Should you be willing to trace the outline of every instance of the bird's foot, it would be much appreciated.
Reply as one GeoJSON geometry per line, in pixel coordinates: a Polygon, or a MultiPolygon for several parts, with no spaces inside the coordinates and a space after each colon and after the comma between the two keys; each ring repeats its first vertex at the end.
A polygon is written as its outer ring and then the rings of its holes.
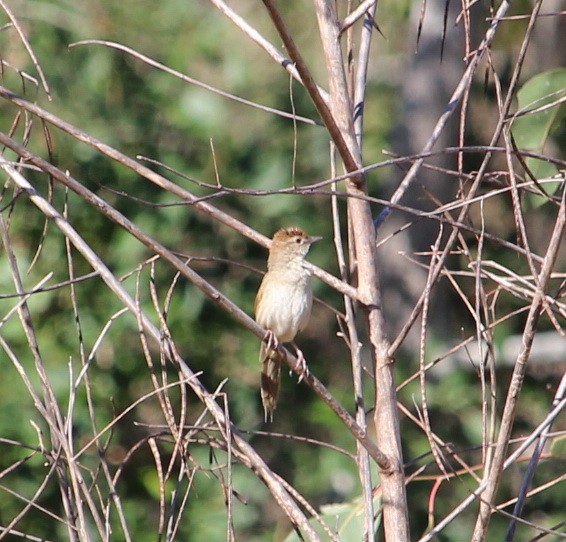
{"type": "Polygon", "coordinates": [[[266,344],[266,349],[269,350],[276,350],[279,346],[279,341],[275,335],[271,330],[267,330],[263,340],[266,344]]]}
{"type": "Polygon", "coordinates": [[[300,384],[304,377],[308,375],[309,371],[307,364],[302,351],[295,346],[296,354],[298,365],[298,369],[300,372],[298,382],[300,384]]]}

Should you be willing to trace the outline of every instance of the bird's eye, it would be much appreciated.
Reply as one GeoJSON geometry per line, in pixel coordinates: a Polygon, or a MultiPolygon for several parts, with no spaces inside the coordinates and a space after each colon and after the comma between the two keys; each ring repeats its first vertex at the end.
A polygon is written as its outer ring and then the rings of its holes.
{"type": "Polygon", "coordinates": [[[299,244],[302,242],[301,238],[297,237],[295,240],[296,243],[299,244]]]}

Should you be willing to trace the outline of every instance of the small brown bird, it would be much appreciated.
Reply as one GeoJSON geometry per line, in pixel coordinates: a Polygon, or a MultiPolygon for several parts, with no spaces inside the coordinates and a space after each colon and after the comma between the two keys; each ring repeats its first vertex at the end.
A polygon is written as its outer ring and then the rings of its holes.
{"type": "MultiPolygon", "coordinates": [[[[269,418],[273,421],[273,413],[276,407],[280,388],[280,369],[283,358],[277,351],[279,344],[293,341],[297,333],[305,327],[309,319],[312,305],[312,289],[309,270],[304,266],[304,260],[312,243],[321,239],[321,237],[310,237],[300,228],[292,227],[278,230],[273,237],[267,264],[268,269],[262,281],[256,297],[255,306],[255,318],[258,324],[266,329],[267,333],[260,349],[260,361],[262,365],[261,380],[261,394],[265,415],[265,422],[269,418]]],[[[297,349],[297,358],[304,363],[303,353],[297,349]]]]}

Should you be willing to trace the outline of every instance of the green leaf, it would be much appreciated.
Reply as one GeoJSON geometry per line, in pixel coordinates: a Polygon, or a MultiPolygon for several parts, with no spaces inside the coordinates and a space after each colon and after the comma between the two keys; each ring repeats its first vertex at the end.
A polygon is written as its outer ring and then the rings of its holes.
{"type": "Polygon", "coordinates": [[[566,113],[566,106],[562,103],[541,111],[536,110],[554,102],[566,95],[566,69],[557,69],[539,74],[526,82],[518,93],[518,113],[522,115],[514,120],[512,130],[517,145],[522,149],[537,150],[542,150],[554,123],[560,122],[566,113]]]}
{"type": "MultiPolygon", "coordinates": [[[[518,116],[513,120],[512,133],[518,148],[522,150],[528,150],[542,152],[553,129],[563,121],[566,114],[566,103],[555,104],[566,95],[566,69],[557,69],[538,74],[525,83],[518,93],[518,116]],[[544,109],[544,106],[555,103],[549,107],[544,109]]],[[[543,160],[528,157],[525,161],[531,173],[538,179],[545,179],[553,177],[559,173],[555,165],[543,160]]],[[[545,197],[529,194],[524,201],[528,209],[536,208],[547,201],[545,197]]],[[[554,193],[560,185],[559,181],[545,187],[548,193],[554,193]]]]}

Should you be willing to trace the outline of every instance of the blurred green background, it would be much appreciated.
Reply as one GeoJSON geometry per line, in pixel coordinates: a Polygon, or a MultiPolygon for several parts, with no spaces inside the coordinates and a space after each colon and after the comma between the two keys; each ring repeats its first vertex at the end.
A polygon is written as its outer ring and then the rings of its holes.
{"type": "MultiPolygon", "coordinates": [[[[5,65],[2,84],[129,156],[146,156],[199,181],[216,184],[215,162],[222,185],[253,190],[274,190],[293,186],[294,127],[292,121],[239,104],[183,82],[117,50],[99,45],[68,46],[84,38],[117,41],[193,78],[265,105],[291,112],[289,76],[207,2],[170,0],[160,2],[91,0],[78,2],[27,1],[9,3],[39,59],[51,90],[52,100],[5,65]]],[[[172,205],[177,199],[71,137],[50,127],[53,145],[51,159],[168,247],[188,257],[205,258],[191,266],[251,315],[255,293],[265,266],[266,251],[186,205],[172,205]]],[[[210,391],[224,379],[233,422],[245,430],[267,429],[326,441],[354,452],[356,446],[332,413],[306,388],[284,372],[282,395],[274,424],[265,428],[259,396],[258,340],[184,280],[176,284],[166,319],[182,354],[210,391]]],[[[385,38],[375,35],[365,114],[364,160],[368,164],[387,158],[382,150],[405,150],[398,137],[411,118],[402,90],[404,73],[413,64],[417,29],[409,1],[380,2],[378,22],[385,38]]],[[[314,505],[355,500],[361,491],[355,464],[348,456],[317,445],[276,437],[249,434],[252,443],[274,470],[295,486],[314,505]]],[[[115,319],[97,351],[88,374],[99,429],[152,388],[134,317],[126,314],[115,319]]],[[[337,275],[329,197],[278,195],[270,196],[224,195],[210,201],[270,237],[279,226],[297,225],[325,238],[311,250],[310,261],[337,275]]],[[[476,370],[450,371],[430,381],[428,399],[433,430],[464,453],[472,465],[480,463],[481,398],[476,370]]],[[[29,302],[46,366],[61,405],[66,409],[70,382],[80,371],[79,339],[68,286],[31,297],[29,302]]],[[[64,238],[26,198],[18,197],[9,212],[11,239],[28,289],[48,272],[54,272],[50,284],[69,279],[64,238]],[[27,272],[37,250],[40,257],[27,272]]],[[[67,204],[69,220],[133,294],[137,291],[135,270],[151,253],[79,198],[55,186],[51,197],[58,210],[67,204]]],[[[222,452],[212,458],[208,446],[195,444],[190,451],[195,476],[177,540],[225,540],[226,508],[219,481],[207,471],[226,461],[222,452]]],[[[333,312],[317,303],[307,330],[298,339],[313,372],[351,412],[353,404],[349,356],[333,312]]],[[[118,486],[133,539],[140,542],[156,540],[159,492],[154,460],[147,445],[142,445],[125,462],[118,486]]],[[[235,465],[233,484],[247,504],[236,501],[234,516],[240,541],[280,540],[291,528],[264,486],[245,467],[235,465]]],[[[39,438],[30,420],[40,423],[33,401],[5,353],[0,353],[1,437],[36,447],[39,438]]],[[[122,307],[97,277],[76,285],[81,334],[88,355],[110,317],[122,307]]],[[[163,424],[157,400],[152,396],[126,415],[108,437],[107,457],[115,467],[152,430],[143,424],[163,424]]],[[[298,124],[295,181],[298,186],[330,177],[328,136],[322,127],[298,124]]],[[[5,527],[24,505],[6,487],[30,497],[46,473],[43,459],[36,454],[12,472],[3,474],[0,522],[5,527]]],[[[312,6],[307,2],[281,6],[312,70],[324,86],[325,70],[319,49],[312,6]]],[[[557,371],[552,368],[529,376],[517,423],[526,430],[542,420],[552,400],[557,371]]],[[[430,327],[431,350],[442,352],[474,331],[473,321],[453,292],[438,303],[452,328],[430,327]]],[[[470,140],[483,143],[496,107],[493,88],[478,76],[470,104],[475,115],[468,128],[470,140]]],[[[564,487],[559,484],[528,500],[530,517],[549,527],[564,518],[564,487]]],[[[504,83],[508,78],[526,22],[509,23],[493,51],[504,83]]],[[[410,420],[402,419],[403,443],[409,472],[430,459],[427,437],[410,420]]],[[[15,526],[21,531],[53,541],[67,538],[65,527],[33,508],[15,526]]],[[[427,529],[427,500],[434,480],[422,480],[407,486],[414,538],[427,529]]],[[[509,198],[495,198],[486,216],[489,231],[514,243],[516,234],[509,198]]],[[[1,57],[21,70],[38,76],[14,29],[5,25],[0,36],[1,57]]],[[[435,518],[440,519],[474,488],[474,481],[465,476],[442,484],[435,506],[435,518]]],[[[74,440],[77,451],[90,440],[92,433],[85,390],[81,385],[72,412],[74,440]]],[[[20,324],[14,315],[0,329],[0,333],[32,375],[33,362],[20,324]]],[[[233,7],[278,47],[280,43],[260,3],[246,0],[233,7]]],[[[371,196],[388,198],[401,171],[380,168],[367,176],[371,196]]],[[[513,253],[487,243],[484,256],[506,263],[521,274],[529,267],[513,253]]],[[[554,216],[538,206],[528,217],[534,235],[546,239],[554,216]]],[[[418,369],[418,354],[409,347],[398,355],[397,372],[400,383],[418,369]]],[[[0,472],[29,453],[4,439],[0,443],[0,472]]],[[[472,508],[445,531],[439,540],[458,541],[474,519],[472,508]]],[[[317,120],[316,112],[303,90],[294,82],[292,93],[296,113],[317,120]]],[[[162,303],[175,272],[158,261],[154,278],[162,303]]],[[[28,147],[42,156],[49,156],[42,125],[35,119],[28,147]]],[[[521,331],[524,312],[495,328],[496,341],[521,331]]],[[[342,297],[317,280],[314,294],[342,312],[342,297]]],[[[141,306],[153,315],[147,266],[139,275],[141,306]]],[[[200,196],[212,192],[153,164],[149,166],[200,196]]],[[[38,502],[59,515],[57,486],[48,483],[38,502]]],[[[0,102],[1,130],[8,133],[18,111],[11,104],[0,102]]],[[[0,294],[14,292],[6,256],[1,255],[0,294]]],[[[539,469],[536,480],[551,479],[566,467],[558,458],[539,469]]],[[[502,293],[496,313],[505,314],[527,303],[502,293]]],[[[418,380],[401,389],[400,399],[411,411],[413,398],[420,395],[418,380]]],[[[501,501],[516,493],[523,467],[519,463],[516,476],[502,486],[501,501]]],[[[497,516],[490,531],[490,540],[501,540],[508,520],[497,516]]],[[[439,28],[431,55],[441,77],[449,61],[440,62],[439,28]]],[[[50,188],[44,176],[31,170],[28,176],[45,195],[50,188]]],[[[86,470],[98,467],[95,449],[80,456],[86,470]]],[[[502,368],[497,380],[500,392],[506,389],[510,369],[502,368]]],[[[74,252],[75,275],[92,271],[74,252]]],[[[193,421],[200,412],[200,403],[189,397],[189,417],[193,421]]],[[[16,300],[0,298],[0,314],[6,315],[16,300]]],[[[395,289],[386,272],[392,261],[384,260],[384,290],[395,289]]],[[[462,290],[473,298],[474,280],[462,278],[462,290]]],[[[564,144],[565,132],[561,127],[552,139],[554,148],[564,144]]],[[[110,518],[116,540],[123,539],[114,512],[110,518]]],[[[11,188],[3,193],[3,210],[14,195],[11,188]]],[[[367,403],[372,404],[372,382],[367,377],[367,403]]],[[[522,541],[537,533],[521,526],[522,541]]],[[[537,72],[534,58],[525,70],[527,76],[537,72]]],[[[467,260],[455,258],[450,265],[465,268],[467,260]]],[[[15,138],[22,138],[23,119],[19,120],[15,138]]],[[[482,18],[477,31],[480,36],[487,24],[482,18]]],[[[394,320],[395,302],[386,309],[394,320]]],[[[172,447],[162,442],[164,458],[172,447]]],[[[181,491],[186,482],[166,489],[181,491]]],[[[517,13],[530,4],[518,3],[517,13]]],[[[433,464],[425,473],[438,473],[433,464]]],[[[461,55],[455,57],[461,74],[461,55]]]]}

